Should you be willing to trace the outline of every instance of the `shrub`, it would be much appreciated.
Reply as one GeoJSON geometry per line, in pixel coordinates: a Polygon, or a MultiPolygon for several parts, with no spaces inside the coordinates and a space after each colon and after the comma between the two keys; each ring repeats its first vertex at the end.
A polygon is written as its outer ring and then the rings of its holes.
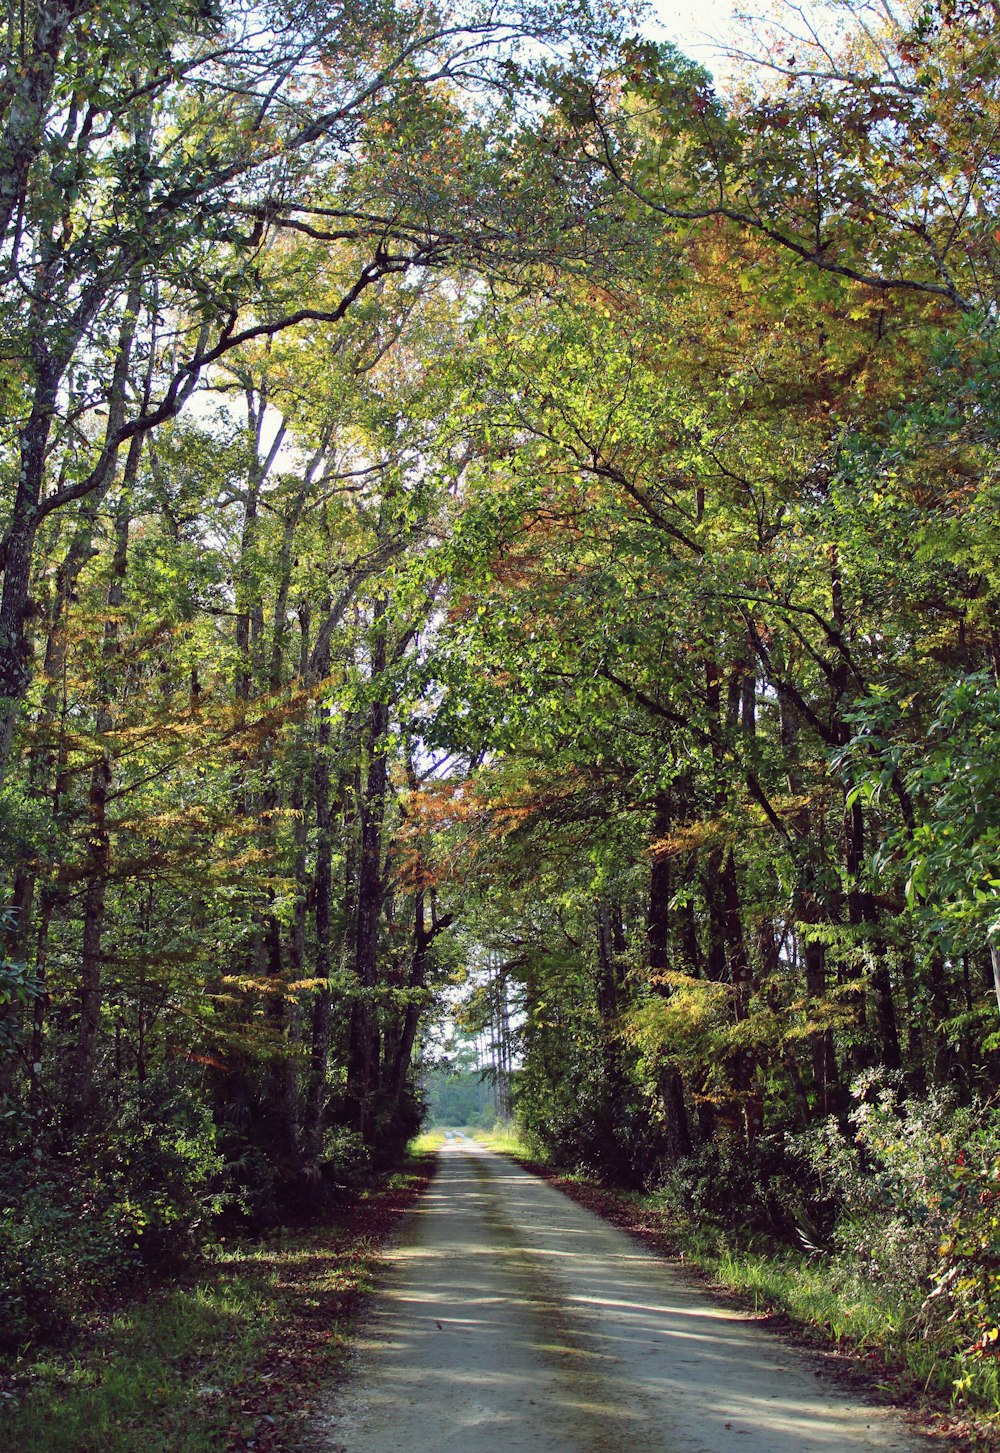
{"type": "Polygon", "coordinates": [[[649,1111],[648,1101],[628,1071],[628,1061],[581,1042],[567,1056],[558,1081],[529,1068],[520,1073],[515,1092],[515,1117],[521,1131],[556,1165],[589,1173],[608,1183],[637,1189],[646,1183],[661,1150],[662,1133],[649,1111]]]}
{"type": "Polygon", "coordinates": [[[838,1202],[840,1209],[833,1234],[834,1256],[872,1283],[901,1293],[913,1306],[913,1328],[954,1347],[995,1348],[1000,1336],[1000,1115],[992,1105],[957,1106],[949,1092],[937,1090],[923,1098],[902,1099],[897,1077],[870,1071],[852,1086],[854,1105],[845,1128],[832,1119],[795,1139],[795,1151],[817,1176],[824,1191],[838,1202]]]}
{"type": "Polygon", "coordinates": [[[762,1135],[749,1148],[743,1138],[734,1134],[705,1143],[690,1156],[669,1163],[659,1179],[659,1202],[680,1216],[701,1221],[709,1219],[727,1227],[738,1227],[789,1235],[803,1210],[803,1200],[811,1200],[815,1186],[804,1187],[802,1173],[793,1165],[783,1134],[762,1135]]]}
{"type": "Polygon", "coordinates": [[[176,1260],[197,1248],[212,1217],[220,1211],[225,1201],[223,1159],[216,1146],[216,1130],[210,1111],[192,1088],[155,1086],[141,1087],[123,1104],[95,1157],[97,1171],[111,1196],[107,1216],[138,1249],[144,1264],[176,1260]]]}
{"type": "Polygon", "coordinates": [[[321,1171],[324,1181],[330,1189],[345,1189],[357,1186],[371,1173],[372,1153],[359,1132],[349,1127],[334,1125],[325,1130],[321,1171]]]}
{"type": "Polygon", "coordinates": [[[30,1339],[54,1339],[98,1293],[122,1285],[151,1267],[177,1263],[197,1251],[209,1220],[222,1203],[222,1168],[210,1115],[191,1092],[157,1083],[134,1088],[105,1123],[102,1134],[66,1144],[58,1126],[20,1112],[8,1111],[3,1123],[7,1145],[0,1173],[0,1344],[9,1352],[30,1339]]]}

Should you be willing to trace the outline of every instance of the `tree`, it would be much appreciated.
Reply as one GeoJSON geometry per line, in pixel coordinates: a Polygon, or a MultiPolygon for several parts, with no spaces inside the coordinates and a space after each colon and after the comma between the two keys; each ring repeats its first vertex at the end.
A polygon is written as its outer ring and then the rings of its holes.
{"type": "MultiPolygon", "coordinates": [[[[0,196],[8,336],[5,386],[11,401],[6,470],[12,496],[3,544],[4,586],[0,606],[0,694],[15,705],[27,689],[31,562],[37,530],[50,514],[109,486],[122,448],[177,415],[202,375],[237,349],[307,320],[335,326],[379,279],[460,259],[516,263],[551,252],[551,233],[539,244],[528,243],[523,206],[540,198],[537,182],[512,205],[495,185],[502,170],[525,151],[515,126],[511,52],[525,39],[559,43],[587,14],[538,7],[511,14],[488,7],[445,25],[434,15],[370,8],[243,6],[219,15],[197,3],[151,14],[136,50],[133,8],[105,7],[98,13],[58,1],[23,23],[11,17],[7,39],[7,106],[0,152],[0,196]],[[326,305],[302,304],[297,271],[283,268],[278,239],[291,233],[335,245],[345,261],[342,285],[326,305]],[[498,96],[506,131],[493,149],[461,95],[498,96]],[[132,382],[137,363],[148,380],[143,388],[132,382]]],[[[8,711],[1,757],[9,751],[14,712],[8,711]]]]}

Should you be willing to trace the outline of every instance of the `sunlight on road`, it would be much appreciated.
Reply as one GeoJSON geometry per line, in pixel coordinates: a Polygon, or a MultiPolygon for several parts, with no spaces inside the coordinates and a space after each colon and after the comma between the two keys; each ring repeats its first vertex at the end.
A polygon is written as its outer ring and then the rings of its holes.
{"type": "Polygon", "coordinates": [[[443,1150],[440,1173],[411,1220],[405,1242],[394,1254],[386,1284],[358,1353],[350,1387],[331,1395],[319,1432],[329,1453],[421,1453],[425,1450],[483,1453],[528,1449],[540,1453],[782,1453],[903,1453],[924,1446],[886,1412],[860,1406],[818,1378],[807,1363],[740,1314],[714,1306],[662,1262],[540,1180],[461,1136],[450,1136],[443,1150]]]}

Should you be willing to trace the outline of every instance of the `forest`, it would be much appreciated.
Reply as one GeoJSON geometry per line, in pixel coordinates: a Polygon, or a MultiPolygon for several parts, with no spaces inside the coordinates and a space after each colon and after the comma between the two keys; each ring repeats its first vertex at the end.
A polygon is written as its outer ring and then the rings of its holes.
{"type": "Polygon", "coordinates": [[[644,10],[583,0],[161,0],[40,0],[5,12],[0,97],[0,902],[0,1336],[5,1354],[53,1336],[100,1292],[148,1283],[229,1226],[258,1232],[316,1209],[399,1156],[420,1125],[428,1029],[465,984],[465,1022],[490,1036],[523,1135],[555,1163],[834,1258],[910,1296],[911,1330],[996,1376],[1000,1335],[1000,337],[1000,9],[995,0],[872,0],[785,5],[734,32],[724,82],[654,34],[644,10]]]}

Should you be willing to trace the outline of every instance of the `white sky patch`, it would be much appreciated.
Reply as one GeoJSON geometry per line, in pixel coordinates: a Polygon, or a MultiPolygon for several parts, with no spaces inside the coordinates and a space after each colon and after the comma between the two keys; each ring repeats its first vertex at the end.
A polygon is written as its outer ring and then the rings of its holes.
{"type": "Polygon", "coordinates": [[[724,53],[726,41],[732,39],[736,27],[734,20],[735,0],[657,0],[654,6],[658,20],[648,28],[652,39],[669,39],[685,53],[720,77],[726,66],[724,53]]]}
{"type": "MultiPolygon", "coordinates": [[[[246,400],[243,393],[235,389],[225,391],[213,388],[210,383],[195,391],[183,407],[184,420],[212,434],[221,416],[227,416],[235,423],[245,427],[248,415],[246,400]]],[[[307,452],[296,444],[290,433],[285,439],[272,466],[271,476],[301,471],[307,452]]],[[[261,442],[261,454],[266,457],[283,419],[281,412],[272,405],[267,404],[261,442]]]]}

